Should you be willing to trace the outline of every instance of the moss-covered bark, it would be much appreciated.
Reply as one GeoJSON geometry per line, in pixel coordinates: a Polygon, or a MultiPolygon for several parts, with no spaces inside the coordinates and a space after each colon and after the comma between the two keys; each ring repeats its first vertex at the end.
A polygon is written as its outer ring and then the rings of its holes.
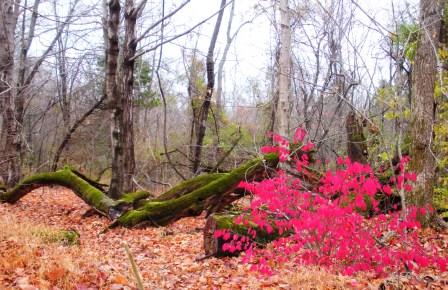
{"type": "Polygon", "coordinates": [[[279,158],[274,154],[268,154],[263,157],[259,157],[249,161],[228,173],[202,175],[186,181],[171,189],[155,199],[149,192],[141,191],[124,194],[120,199],[115,200],[106,195],[106,193],[88,178],[81,174],[73,171],[67,167],[59,171],[47,173],[39,173],[26,178],[10,190],[0,194],[0,201],[14,203],[31,191],[40,187],[51,185],[60,185],[71,189],[78,196],[100,213],[114,220],[113,226],[118,225],[130,227],[143,223],[153,226],[165,225],[183,217],[199,215],[204,210],[216,206],[217,202],[228,202],[235,199],[224,197],[234,191],[241,180],[251,180],[255,177],[261,175],[267,167],[276,167],[279,158]]]}
{"type": "Polygon", "coordinates": [[[103,192],[99,189],[91,185],[91,184],[74,173],[69,168],[65,168],[56,172],[46,173],[41,173],[33,175],[24,179],[10,190],[0,195],[0,201],[11,203],[13,203],[17,201],[28,193],[35,189],[45,186],[52,185],[60,185],[72,189],[74,193],[99,212],[104,215],[109,216],[109,210],[118,205],[118,202],[110,198],[103,192]]]}
{"type": "Polygon", "coordinates": [[[214,173],[208,174],[200,175],[196,177],[186,180],[175,186],[161,195],[156,198],[157,201],[162,201],[180,197],[185,194],[193,191],[225,175],[224,173],[214,173]]]}
{"type": "Polygon", "coordinates": [[[220,195],[224,195],[234,190],[241,181],[251,178],[265,170],[265,166],[270,167],[275,167],[278,162],[278,157],[274,154],[269,154],[262,157],[256,158],[235,169],[228,173],[224,173],[215,179],[192,191],[177,198],[166,200],[152,200],[141,203],[137,209],[129,211],[121,216],[114,222],[113,226],[119,225],[131,227],[144,222],[148,223],[153,226],[160,226],[165,225],[186,216],[190,216],[199,215],[205,208],[209,199],[220,195]]]}
{"type": "Polygon", "coordinates": [[[238,252],[231,253],[222,251],[222,247],[225,242],[221,237],[218,238],[214,235],[217,230],[227,230],[234,234],[242,236],[252,237],[252,234],[249,233],[249,229],[256,232],[255,238],[251,238],[252,242],[259,246],[263,246],[276,239],[280,236],[274,225],[271,233],[259,228],[256,224],[249,222],[247,225],[237,224],[233,221],[241,213],[227,213],[225,214],[214,214],[208,217],[204,230],[204,248],[206,256],[220,256],[237,255],[238,252]]]}

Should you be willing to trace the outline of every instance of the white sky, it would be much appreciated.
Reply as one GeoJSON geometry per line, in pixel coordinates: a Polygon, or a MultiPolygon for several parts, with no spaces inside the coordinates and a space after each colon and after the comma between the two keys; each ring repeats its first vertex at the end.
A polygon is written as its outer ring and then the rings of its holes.
{"type": "MultiPolygon", "coordinates": [[[[275,37],[272,26],[265,14],[261,15],[251,24],[247,25],[241,30],[228,55],[226,65],[226,77],[225,90],[229,91],[233,89],[235,83],[242,94],[248,79],[257,79],[262,82],[266,80],[266,71],[269,61],[269,51],[275,37]]],[[[196,39],[199,50],[204,53],[204,61],[216,17],[194,31],[199,34],[199,38],[186,36],[164,46],[164,61],[169,64],[169,69],[178,73],[184,73],[182,60],[181,47],[194,48],[196,39]]],[[[165,35],[174,35],[194,25],[218,10],[221,0],[192,0],[186,7],[171,19],[165,35]]],[[[357,9],[355,15],[360,24],[355,29],[352,36],[359,41],[366,40],[362,53],[363,58],[370,71],[375,65],[375,59],[380,53],[380,43],[382,35],[369,27],[380,29],[366,16],[357,9]]],[[[397,11],[404,7],[406,3],[410,3],[411,7],[415,7],[417,0],[357,0],[358,4],[364,9],[367,14],[387,28],[391,28],[392,10],[392,3],[397,11]]],[[[234,29],[238,27],[240,23],[249,19],[254,15],[254,6],[259,2],[265,7],[271,6],[272,1],[262,0],[236,0],[236,10],[233,27],[234,29]]],[[[71,52],[76,54],[90,47],[98,47],[102,41],[102,32],[97,25],[97,31],[86,35],[82,32],[77,32],[78,38],[75,42],[76,49],[71,52]]],[[[228,15],[231,7],[228,7],[223,20],[219,37],[215,52],[219,56],[224,49],[228,15]]],[[[50,38],[52,33],[44,33],[48,27],[41,27],[41,33],[33,44],[33,50],[36,54],[43,49],[50,38]]],[[[81,10],[92,13],[92,7],[96,4],[100,8],[101,0],[82,0],[81,10]]],[[[160,11],[160,0],[149,0],[145,11],[160,11]]],[[[72,28],[83,28],[82,23],[86,21],[100,21],[97,9],[97,17],[83,17],[72,28]]],[[[166,0],[166,13],[181,4],[184,0],[166,0]]],[[[43,3],[40,12],[52,18],[53,10],[48,2],[43,3]]],[[[58,13],[65,13],[71,0],[60,0],[58,13]]],[[[154,15],[141,23],[143,29],[155,21],[160,16],[154,15]]],[[[307,0],[311,3],[328,2],[321,0],[307,0]]],[[[375,73],[375,79],[379,80],[382,76],[375,73]]],[[[186,84],[183,90],[186,94],[186,84]]],[[[294,0],[301,4],[300,0],[294,0]]],[[[182,90],[181,84],[178,90],[182,90]]]]}

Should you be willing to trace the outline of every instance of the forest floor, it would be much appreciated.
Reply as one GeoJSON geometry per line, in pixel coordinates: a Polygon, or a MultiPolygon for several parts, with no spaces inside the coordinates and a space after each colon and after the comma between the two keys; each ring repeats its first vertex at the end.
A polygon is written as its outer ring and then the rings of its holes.
{"type": "MultiPolygon", "coordinates": [[[[249,269],[249,265],[242,264],[239,257],[218,259],[212,258],[196,261],[203,253],[203,242],[202,231],[204,224],[204,217],[186,218],[166,227],[138,229],[117,228],[104,233],[100,232],[110,223],[107,219],[96,215],[83,217],[89,207],[69,190],[59,187],[36,189],[14,205],[0,204],[0,289],[112,289],[135,289],[136,285],[129,260],[124,249],[124,243],[128,244],[143,279],[145,289],[348,289],[385,289],[422,288],[443,289],[448,286],[448,274],[426,272],[418,275],[398,273],[394,273],[387,279],[369,279],[363,276],[349,277],[331,274],[323,270],[308,267],[298,268],[287,264],[276,266],[278,270],[274,276],[263,277],[249,269]],[[54,238],[61,229],[73,229],[80,233],[80,244],[69,246],[54,238]]],[[[448,233],[434,233],[429,235],[445,246],[443,250],[448,249],[448,233]]]]}

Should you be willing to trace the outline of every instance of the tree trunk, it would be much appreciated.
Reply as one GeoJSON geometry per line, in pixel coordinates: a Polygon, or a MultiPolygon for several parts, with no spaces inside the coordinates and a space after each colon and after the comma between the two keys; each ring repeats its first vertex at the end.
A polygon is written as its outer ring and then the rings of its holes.
{"type": "Polygon", "coordinates": [[[276,117],[277,124],[276,129],[276,133],[286,137],[288,136],[288,132],[289,126],[288,122],[289,116],[289,96],[291,88],[291,60],[290,56],[291,44],[291,38],[290,17],[288,4],[288,0],[280,0],[280,41],[279,70],[278,85],[279,93],[279,97],[277,106],[276,117]]]}
{"type": "Polygon", "coordinates": [[[219,230],[229,231],[233,236],[234,234],[241,236],[250,237],[250,241],[261,247],[280,237],[278,230],[277,231],[273,225],[273,231],[269,233],[250,222],[247,225],[237,224],[233,220],[243,213],[225,213],[221,214],[214,214],[208,217],[204,229],[204,249],[206,257],[214,256],[218,257],[225,256],[232,256],[237,255],[245,249],[243,244],[241,250],[231,253],[222,250],[223,244],[230,241],[226,241],[221,237],[216,237],[215,232],[219,230]],[[249,233],[253,230],[256,234],[255,238],[249,233]]]}
{"type": "Polygon", "coordinates": [[[352,162],[358,162],[363,164],[367,163],[368,152],[366,140],[363,130],[363,124],[361,119],[357,116],[355,112],[351,111],[347,116],[346,120],[347,142],[347,154],[352,162]]]}
{"type": "Polygon", "coordinates": [[[134,77],[134,70],[135,62],[134,58],[137,45],[135,31],[136,22],[139,10],[135,5],[133,0],[127,0],[125,10],[125,35],[123,53],[122,78],[123,118],[123,145],[124,163],[122,169],[124,172],[123,192],[133,192],[135,187],[133,180],[135,172],[134,138],[133,117],[133,99],[134,77]]]}
{"type": "Polygon", "coordinates": [[[74,193],[103,215],[110,217],[110,209],[119,204],[109,197],[98,188],[89,183],[88,180],[83,179],[68,168],[63,169],[55,172],[45,173],[41,173],[33,175],[24,179],[13,188],[5,193],[0,195],[0,200],[4,202],[14,203],[33,190],[44,186],[53,185],[60,185],[69,188],[74,191],[74,193]]]}
{"type": "Polygon", "coordinates": [[[106,84],[106,94],[109,108],[112,109],[112,116],[113,120],[112,127],[112,145],[113,149],[112,166],[112,176],[109,191],[109,195],[114,198],[118,198],[123,191],[124,175],[123,171],[120,169],[123,163],[122,132],[122,119],[123,111],[117,80],[118,61],[119,49],[119,42],[118,38],[120,18],[120,13],[121,9],[119,0],[111,0],[108,6],[109,8],[107,18],[107,36],[108,42],[106,46],[107,47],[106,56],[107,61],[106,66],[106,76],[105,80],[106,84]]]}
{"type": "Polygon", "coordinates": [[[56,151],[56,153],[53,159],[51,170],[54,171],[57,169],[59,160],[64,150],[68,144],[73,134],[77,129],[95,110],[99,108],[99,106],[103,103],[104,99],[104,96],[94,104],[88,111],[84,113],[85,114],[73,124],[66,133],[64,138],[63,140],[56,151]]]}
{"type": "MultiPolygon", "coordinates": [[[[132,227],[142,223],[154,226],[161,226],[166,225],[184,217],[199,215],[202,211],[207,210],[216,206],[212,201],[218,196],[222,197],[233,192],[238,185],[242,180],[251,179],[265,171],[265,167],[275,167],[278,162],[278,157],[274,154],[269,154],[261,158],[256,158],[231,171],[192,191],[175,198],[162,201],[154,200],[143,201],[139,203],[138,209],[129,211],[125,213],[117,219],[114,225],[120,225],[128,227],[132,227]]],[[[219,201],[224,200],[221,197],[219,201]]]]}
{"type": "Polygon", "coordinates": [[[433,203],[433,188],[435,180],[435,175],[436,165],[434,155],[431,147],[433,139],[433,126],[435,118],[435,107],[434,92],[437,73],[437,58],[436,54],[439,43],[439,38],[443,8],[441,0],[420,0],[420,27],[422,28],[414,62],[413,70],[412,101],[411,108],[413,119],[411,125],[411,138],[410,155],[411,159],[410,163],[411,171],[417,172],[417,181],[415,185],[413,193],[408,196],[407,201],[411,204],[422,206],[433,203]]]}
{"type": "Polygon", "coordinates": [[[217,74],[217,80],[216,103],[216,110],[218,129],[220,124],[221,119],[221,115],[223,111],[222,97],[223,85],[223,79],[224,67],[227,57],[228,52],[235,36],[238,31],[231,37],[231,29],[234,16],[235,5],[235,1],[233,1],[232,4],[228,22],[227,31],[226,36],[227,34],[227,39],[225,47],[223,53],[219,62],[217,74]]]}
{"type": "Polygon", "coordinates": [[[71,6],[68,16],[64,19],[58,27],[54,37],[49,45],[39,58],[33,59],[33,64],[27,75],[27,66],[28,52],[34,38],[34,33],[38,14],[37,9],[41,0],[35,0],[28,30],[27,36],[25,38],[26,9],[21,10],[19,5],[20,1],[6,0],[0,4],[2,28],[0,34],[0,42],[1,58],[0,62],[7,60],[7,64],[0,64],[1,77],[3,85],[7,86],[0,89],[0,95],[5,95],[1,105],[0,105],[3,117],[2,140],[4,140],[3,149],[4,160],[3,167],[7,169],[0,170],[3,177],[10,186],[18,182],[21,176],[22,142],[22,136],[24,124],[25,106],[30,86],[40,67],[46,58],[53,49],[56,42],[61,36],[65,28],[70,22],[77,4],[80,0],[75,0],[71,6]],[[24,12],[22,26],[22,44],[19,53],[19,60],[18,67],[14,68],[14,51],[15,47],[14,38],[14,32],[16,27],[18,16],[20,12],[24,12]],[[17,71],[17,81],[13,87],[12,82],[12,71],[17,71]]]}
{"type": "Polygon", "coordinates": [[[110,191],[110,195],[115,198],[119,198],[123,192],[129,192],[134,190],[134,184],[133,180],[135,169],[134,142],[133,115],[133,98],[135,53],[137,45],[135,33],[135,27],[137,18],[145,2],[143,0],[137,8],[133,0],[126,0],[124,13],[125,31],[122,53],[122,62],[117,66],[119,46],[118,43],[118,37],[120,10],[120,6],[119,1],[111,1],[109,5],[108,40],[109,38],[107,59],[110,64],[107,76],[109,79],[107,81],[109,89],[107,93],[113,95],[112,100],[113,108],[114,112],[113,117],[113,148],[112,175],[110,191]]]}
{"type": "Polygon", "coordinates": [[[213,34],[211,40],[206,60],[207,78],[207,88],[205,98],[200,110],[198,120],[199,127],[197,131],[195,148],[193,163],[193,172],[198,173],[199,168],[201,160],[201,154],[202,150],[203,140],[205,136],[206,127],[206,123],[211,103],[211,99],[213,94],[215,78],[214,67],[214,50],[219,32],[226,4],[226,0],[221,0],[220,12],[219,13],[215,25],[213,34]]]}
{"type": "Polygon", "coordinates": [[[20,154],[16,150],[16,143],[18,137],[13,105],[15,89],[13,83],[14,56],[15,48],[14,36],[18,15],[18,2],[11,0],[1,1],[0,8],[0,22],[2,23],[0,31],[0,111],[2,114],[2,125],[0,134],[1,150],[0,173],[3,180],[8,187],[14,184],[20,179],[21,172],[20,167],[20,154]]]}

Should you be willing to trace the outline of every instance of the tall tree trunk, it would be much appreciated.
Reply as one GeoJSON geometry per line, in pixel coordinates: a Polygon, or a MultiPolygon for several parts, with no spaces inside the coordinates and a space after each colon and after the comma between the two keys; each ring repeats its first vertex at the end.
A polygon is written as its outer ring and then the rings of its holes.
{"type": "Polygon", "coordinates": [[[66,48],[64,44],[62,39],[58,39],[58,52],[56,57],[58,68],[58,73],[59,77],[58,94],[62,116],[64,128],[64,133],[68,133],[71,127],[71,121],[70,106],[71,108],[70,100],[68,92],[68,74],[67,70],[65,50],[66,48]]]}
{"type": "Polygon", "coordinates": [[[20,152],[16,152],[16,143],[18,137],[13,105],[15,89],[13,84],[14,54],[15,49],[14,36],[18,15],[19,1],[7,0],[0,3],[0,95],[0,109],[2,116],[0,139],[1,150],[0,173],[3,180],[8,187],[14,184],[20,179],[21,172],[20,169],[20,152]]]}
{"type": "Polygon", "coordinates": [[[222,99],[223,75],[224,67],[227,57],[227,55],[233,40],[236,35],[241,27],[241,26],[233,36],[231,36],[231,29],[234,16],[235,4],[236,1],[232,1],[231,8],[228,23],[226,37],[227,35],[227,41],[220,61],[219,62],[217,74],[217,80],[216,103],[216,113],[218,121],[218,126],[219,128],[222,113],[223,109],[222,99]]]}
{"type": "Polygon", "coordinates": [[[121,72],[123,76],[121,77],[122,81],[123,115],[123,147],[124,163],[122,168],[124,175],[123,192],[130,192],[134,191],[134,185],[133,178],[135,171],[134,140],[133,119],[133,99],[134,77],[134,69],[135,61],[133,58],[135,55],[137,45],[135,31],[136,22],[139,10],[134,4],[134,0],[127,0],[125,5],[125,36],[123,52],[123,63],[121,72]]]}
{"type": "Polygon", "coordinates": [[[441,24],[441,18],[443,10],[442,0],[420,0],[420,25],[421,29],[419,41],[414,63],[412,93],[413,101],[412,99],[411,107],[413,118],[411,126],[411,134],[412,140],[410,148],[411,165],[411,170],[417,173],[417,181],[415,185],[414,192],[406,199],[409,203],[421,206],[428,204],[432,204],[436,164],[431,148],[433,137],[433,127],[435,116],[435,107],[434,92],[437,75],[437,58],[436,54],[439,43],[439,39],[441,24]]]}
{"type": "Polygon", "coordinates": [[[291,60],[290,56],[291,44],[291,38],[290,17],[288,4],[288,0],[280,0],[280,41],[279,71],[278,83],[279,95],[276,114],[277,126],[276,125],[277,133],[283,136],[288,136],[288,132],[289,126],[288,122],[289,116],[289,96],[291,88],[291,60]]]}
{"type": "Polygon", "coordinates": [[[119,1],[114,0],[109,3],[108,38],[106,82],[106,92],[113,110],[113,131],[112,135],[113,143],[112,177],[109,192],[110,196],[114,198],[118,198],[125,192],[130,192],[134,190],[133,179],[135,168],[133,123],[133,97],[135,56],[137,44],[135,33],[136,20],[144,7],[146,0],[141,0],[137,6],[133,0],[126,0],[124,13],[125,29],[124,42],[122,48],[122,56],[120,64],[118,65],[119,44],[118,39],[118,35],[120,20],[120,11],[121,9],[119,1]]]}
{"type": "Polygon", "coordinates": [[[120,13],[121,9],[119,0],[111,0],[108,5],[107,38],[108,39],[106,57],[107,61],[106,66],[106,91],[108,106],[113,110],[113,117],[112,144],[113,148],[112,169],[112,174],[109,192],[111,197],[116,198],[120,196],[122,192],[124,180],[124,173],[121,168],[123,162],[122,133],[122,117],[123,111],[117,81],[117,75],[119,48],[119,42],[118,38],[120,18],[120,13]]]}
{"type": "Polygon", "coordinates": [[[193,172],[197,173],[200,165],[203,140],[205,136],[206,126],[206,122],[211,103],[211,98],[213,94],[215,78],[214,67],[214,50],[219,32],[226,4],[226,0],[221,0],[220,12],[219,12],[210,43],[206,60],[207,80],[207,88],[205,98],[199,113],[199,127],[197,131],[195,148],[193,164],[193,172]]]}

